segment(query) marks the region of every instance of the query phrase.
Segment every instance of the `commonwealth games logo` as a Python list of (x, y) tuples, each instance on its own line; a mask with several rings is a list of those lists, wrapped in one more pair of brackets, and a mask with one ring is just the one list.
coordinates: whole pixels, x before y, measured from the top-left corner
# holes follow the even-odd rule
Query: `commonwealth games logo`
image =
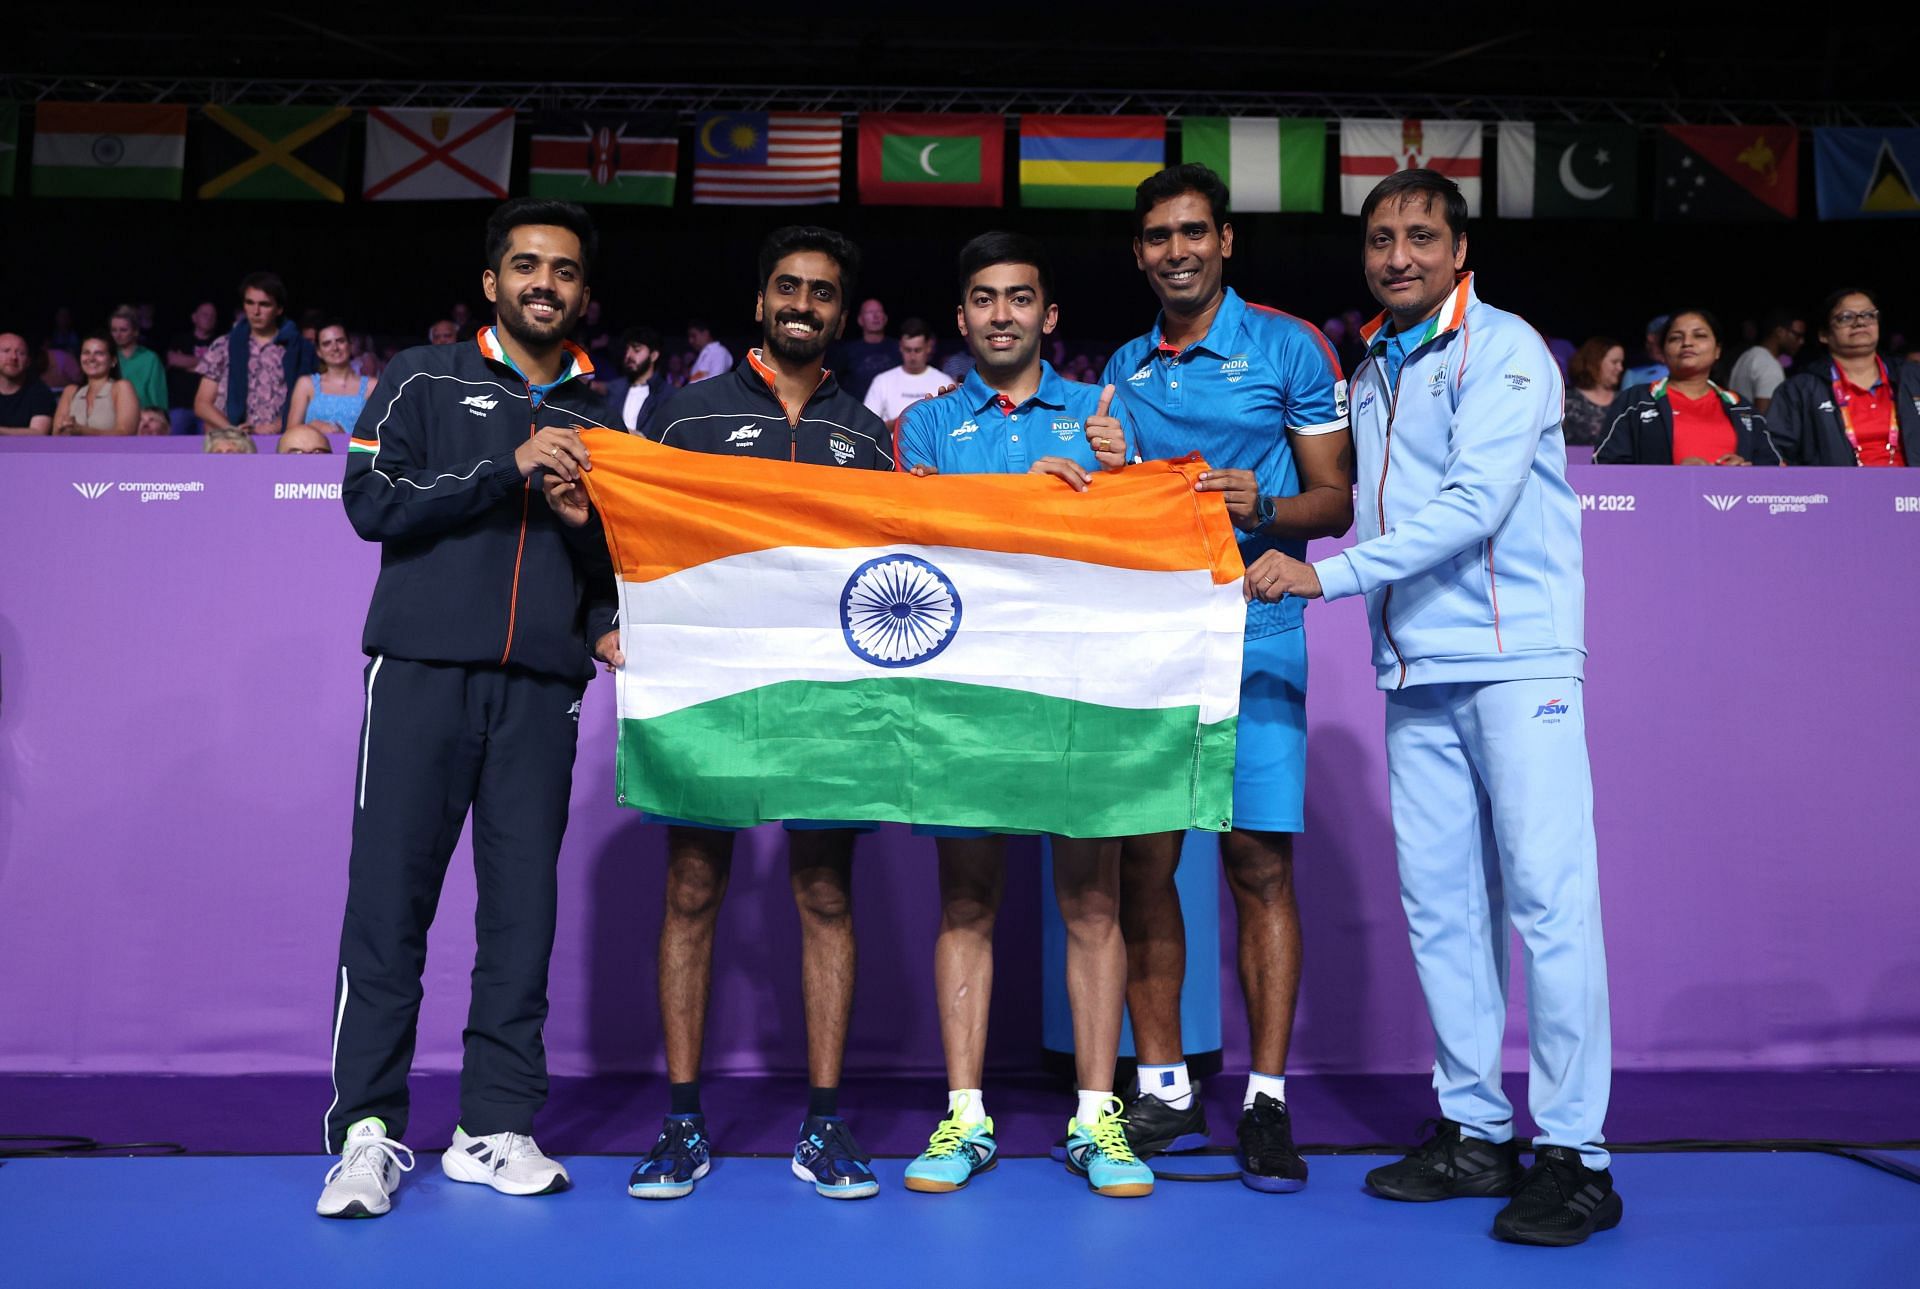
[(918, 665), (939, 654), (953, 640), (961, 617), (962, 603), (950, 579), (932, 563), (907, 554), (888, 554), (865, 562), (852, 573), (840, 597), (840, 618), (848, 648), (859, 657), (877, 666), (896, 668)]

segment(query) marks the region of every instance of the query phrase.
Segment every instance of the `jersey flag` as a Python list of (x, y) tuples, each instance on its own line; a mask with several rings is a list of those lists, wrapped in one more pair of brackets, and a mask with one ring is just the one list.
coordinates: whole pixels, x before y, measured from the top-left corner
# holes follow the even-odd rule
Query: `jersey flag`
[(859, 194), (862, 204), (893, 205), (992, 206), (1003, 205), (1005, 125), (1002, 117), (992, 114), (862, 113), (858, 120), (859, 158)]
[(623, 665), (616, 680), (619, 727), (616, 778), (622, 804), (695, 823), (741, 827), (774, 820), (893, 821), (1094, 837), (1229, 826), (1244, 620), (1240, 554), (1223, 504), (1192, 492), (1201, 461), (1156, 462), (1097, 477), (1084, 495), (1035, 475), (926, 478), (687, 453), (613, 431), (586, 431), (595, 469), (586, 476), (619, 580)]
[(515, 109), (440, 109), (395, 107), (368, 110), (363, 197), (367, 200), (420, 200), (478, 198), (505, 199), (512, 155)]

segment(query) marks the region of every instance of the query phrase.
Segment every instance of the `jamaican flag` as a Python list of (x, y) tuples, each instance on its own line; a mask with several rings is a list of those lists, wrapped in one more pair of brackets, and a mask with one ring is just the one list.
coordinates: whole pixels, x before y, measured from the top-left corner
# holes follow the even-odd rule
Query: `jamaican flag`
[(202, 180), (197, 191), (200, 199), (281, 200), (342, 202), (347, 159), (347, 108), (244, 105), (203, 106), (197, 127)]

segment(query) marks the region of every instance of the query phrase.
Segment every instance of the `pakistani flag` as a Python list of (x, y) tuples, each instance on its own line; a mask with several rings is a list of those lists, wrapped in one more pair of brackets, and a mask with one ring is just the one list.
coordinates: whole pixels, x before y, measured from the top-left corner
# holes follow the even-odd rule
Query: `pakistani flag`
[(1498, 214), (1505, 218), (1631, 218), (1637, 210), (1638, 132), (1631, 126), (1505, 122), (1498, 125)]
[(1220, 175), (1229, 186), (1231, 210), (1246, 212), (1323, 211), (1327, 122), (1317, 118), (1194, 117), (1182, 119), (1182, 162), (1204, 164)]
[(10, 196), (14, 194), (19, 112), (19, 103), (0, 99), (0, 196)]
[[(618, 674), (617, 784), (622, 804), (695, 823), (741, 827), (773, 820), (893, 821), (1091, 837), (1230, 827), (1244, 613), (1241, 563), (1223, 503), (1193, 504), (1201, 462), (1156, 462), (1096, 478), (1084, 495), (1029, 475), (928, 478), (687, 453), (620, 432), (587, 430), (595, 469), (586, 478), (617, 573), (624, 663)], [(1124, 667), (1089, 665), (1121, 651)]]

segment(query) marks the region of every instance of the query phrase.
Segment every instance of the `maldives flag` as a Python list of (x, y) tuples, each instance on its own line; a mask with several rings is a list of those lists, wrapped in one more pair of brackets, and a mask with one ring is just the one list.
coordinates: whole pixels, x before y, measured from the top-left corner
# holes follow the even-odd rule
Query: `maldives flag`
[(1661, 219), (1743, 221), (1796, 217), (1798, 197), (1798, 132), (1793, 126), (1703, 126), (1667, 125), (1659, 135), (1655, 182), (1657, 216)]
[(1003, 206), (1005, 121), (997, 114), (941, 114), (863, 113), (858, 117), (859, 195), (862, 204), (892, 205)]
[(587, 203), (641, 204), (671, 206), (674, 200), (678, 163), (678, 130), (673, 116), (665, 114), (605, 113), (557, 113), (537, 120), (531, 136), (528, 194)]
[(1350, 119), (1340, 122), (1341, 213), (1359, 215), (1367, 196), (1382, 178), (1404, 169), (1427, 168), (1453, 179), (1460, 188), (1471, 217), (1479, 215), (1482, 184), (1482, 122), (1430, 119), (1383, 120)]
[[(696, 823), (741, 827), (772, 820), (877, 820), (1096, 837), (1230, 827), (1243, 631), (1242, 563), (1222, 501), (1192, 492), (1204, 461), (1158, 461), (1095, 477), (1085, 494), (1033, 475), (956, 475), (931, 478), (690, 453), (598, 428), (583, 435), (595, 468), (585, 477), (615, 565), (621, 613), (616, 784), (621, 804)], [(1124, 642), (1126, 666), (1086, 666)]]

